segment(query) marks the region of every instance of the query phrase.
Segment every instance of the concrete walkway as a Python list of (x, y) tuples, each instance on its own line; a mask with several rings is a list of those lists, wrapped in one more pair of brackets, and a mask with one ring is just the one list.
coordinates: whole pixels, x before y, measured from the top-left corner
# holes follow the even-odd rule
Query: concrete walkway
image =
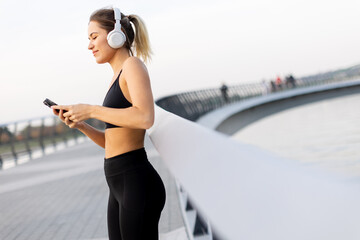
[[(107, 226), (106, 217), (108, 194), (109, 193), (103, 170), (104, 150), (91, 141), (87, 141), (78, 145), (64, 149), (43, 157), (12, 168), (0, 171), (0, 239), (13, 240), (53, 240), (62, 239), (66, 240), (107, 239)], [(159, 173), (165, 184), (167, 198), (161, 217), (159, 227), (160, 239), (182, 240), (187, 239), (174, 180), (166, 167), (161, 160), (158, 153), (146, 134), (145, 147), (150, 161)]]

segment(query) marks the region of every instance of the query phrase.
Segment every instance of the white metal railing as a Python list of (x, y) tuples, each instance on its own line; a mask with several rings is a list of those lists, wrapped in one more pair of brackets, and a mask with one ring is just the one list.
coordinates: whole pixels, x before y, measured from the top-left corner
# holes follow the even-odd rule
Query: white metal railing
[[(360, 229), (358, 225), (360, 218), (360, 181), (348, 178), (318, 169), (314, 166), (304, 166), (299, 163), (281, 158), (260, 148), (233, 140), (227, 136), (175, 115), (156, 106), (155, 123), (148, 131), (151, 141), (170, 171), (181, 184), (191, 198), (191, 205), (197, 212), (211, 223), (212, 232), (216, 233), (217, 239), (295, 239), (360, 239)], [(192, 224), (188, 221), (190, 233)]]

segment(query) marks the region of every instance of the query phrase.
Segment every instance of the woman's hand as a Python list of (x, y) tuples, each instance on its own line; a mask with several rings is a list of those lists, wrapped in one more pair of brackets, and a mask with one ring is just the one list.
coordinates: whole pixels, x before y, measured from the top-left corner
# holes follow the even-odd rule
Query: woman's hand
[[(86, 120), (92, 117), (91, 116), (92, 105), (86, 104), (76, 104), (74, 105), (55, 105), (51, 107), (53, 110), (54, 114), (59, 115), (60, 115), (60, 119), (66, 124), (68, 125), (74, 123), (78, 123)], [(62, 112), (57, 114), (56, 109), (58, 109)], [(63, 113), (65, 109), (67, 112)]]
[(84, 122), (79, 122), (75, 123), (67, 118), (64, 117), (63, 114), (64, 113), (62, 109), (58, 110), (60, 111), (58, 112), (54, 109), (53, 108), (53, 113), (60, 118), (60, 120), (68, 126), (68, 127), (73, 128), (79, 128), (83, 123)]

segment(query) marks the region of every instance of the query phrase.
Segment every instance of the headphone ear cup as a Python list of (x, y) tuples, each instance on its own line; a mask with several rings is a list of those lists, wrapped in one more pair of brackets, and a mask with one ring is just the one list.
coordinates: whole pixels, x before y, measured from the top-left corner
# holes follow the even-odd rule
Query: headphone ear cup
[(115, 48), (113, 49), (119, 48), (123, 46), (126, 40), (126, 36), (125, 35), (122, 31), (112, 30), (112, 31), (108, 33), (107, 38), (108, 43), (110, 47)]

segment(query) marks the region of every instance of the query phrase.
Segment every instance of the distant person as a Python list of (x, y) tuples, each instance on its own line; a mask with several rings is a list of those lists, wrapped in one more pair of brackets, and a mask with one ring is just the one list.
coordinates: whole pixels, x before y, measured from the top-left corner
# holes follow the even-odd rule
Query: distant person
[[(144, 23), (138, 15), (124, 15), (118, 8), (110, 9), (104, 8), (93, 12), (89, 19), (88, 30), (89, 43), (88, 48), (92, 52), (97, 64), (109, 63), (114, 74), (103, 102), (102, 106), (85, 104), (65, 105), (54, 106), (53, 111), (63, 122), (71, 128), (77, 128), (105, 150), (104, 165), (105, 178), (109, 189), (107, 216), (107, 223), (109, 240), (133, 240), (158, 239), (158, 223), (166, 198), (165, 188), (161, 178), (148, 160), (144, 145), (145, 132), (154, 124), (154, 104), (149, 75), (144, 62), (150, 59), (151, 51), (147, 31)], [(105, 122), (106, 127), (105, 132), (98, 130), (83, 121), (93, 118)], [(60, 109), (59, 114), (54, 109)], [(132, 54), (135, 49), (136, 57)], [(86, 85), (82, 90), (87, 90)]]
[(286, 76), (285, 79), (285, 84), (286, 88), (290, 88), (290, 84), (291, 86), (289, 76)]
[(221, 88), (220, 88), (223, 98), (226, 103), (228, 103), (229, 100), (228, 95), (228, 89), (227, 85), (223, 82)]
[(276, 84), (274, 80), (271, 80), (270, 82), (271, 88), (271, 92), (276, 92), (277, 90)]
[(282, 81), (279, 75), (278, 77), (277, 75), (276, 82), (277, 89), (281, 90), (282, 88)]
[(292, 87), (292, 88), (296, 87), (296, 81), (292, 74), (290, 74), (289, 77), (289, 82)]
[(293, 74), (289, 74), (286, 78), (285, 83), (287, 88), (294, 88), (296, 86), (295, 82), (295, 78), (291, 75)]

